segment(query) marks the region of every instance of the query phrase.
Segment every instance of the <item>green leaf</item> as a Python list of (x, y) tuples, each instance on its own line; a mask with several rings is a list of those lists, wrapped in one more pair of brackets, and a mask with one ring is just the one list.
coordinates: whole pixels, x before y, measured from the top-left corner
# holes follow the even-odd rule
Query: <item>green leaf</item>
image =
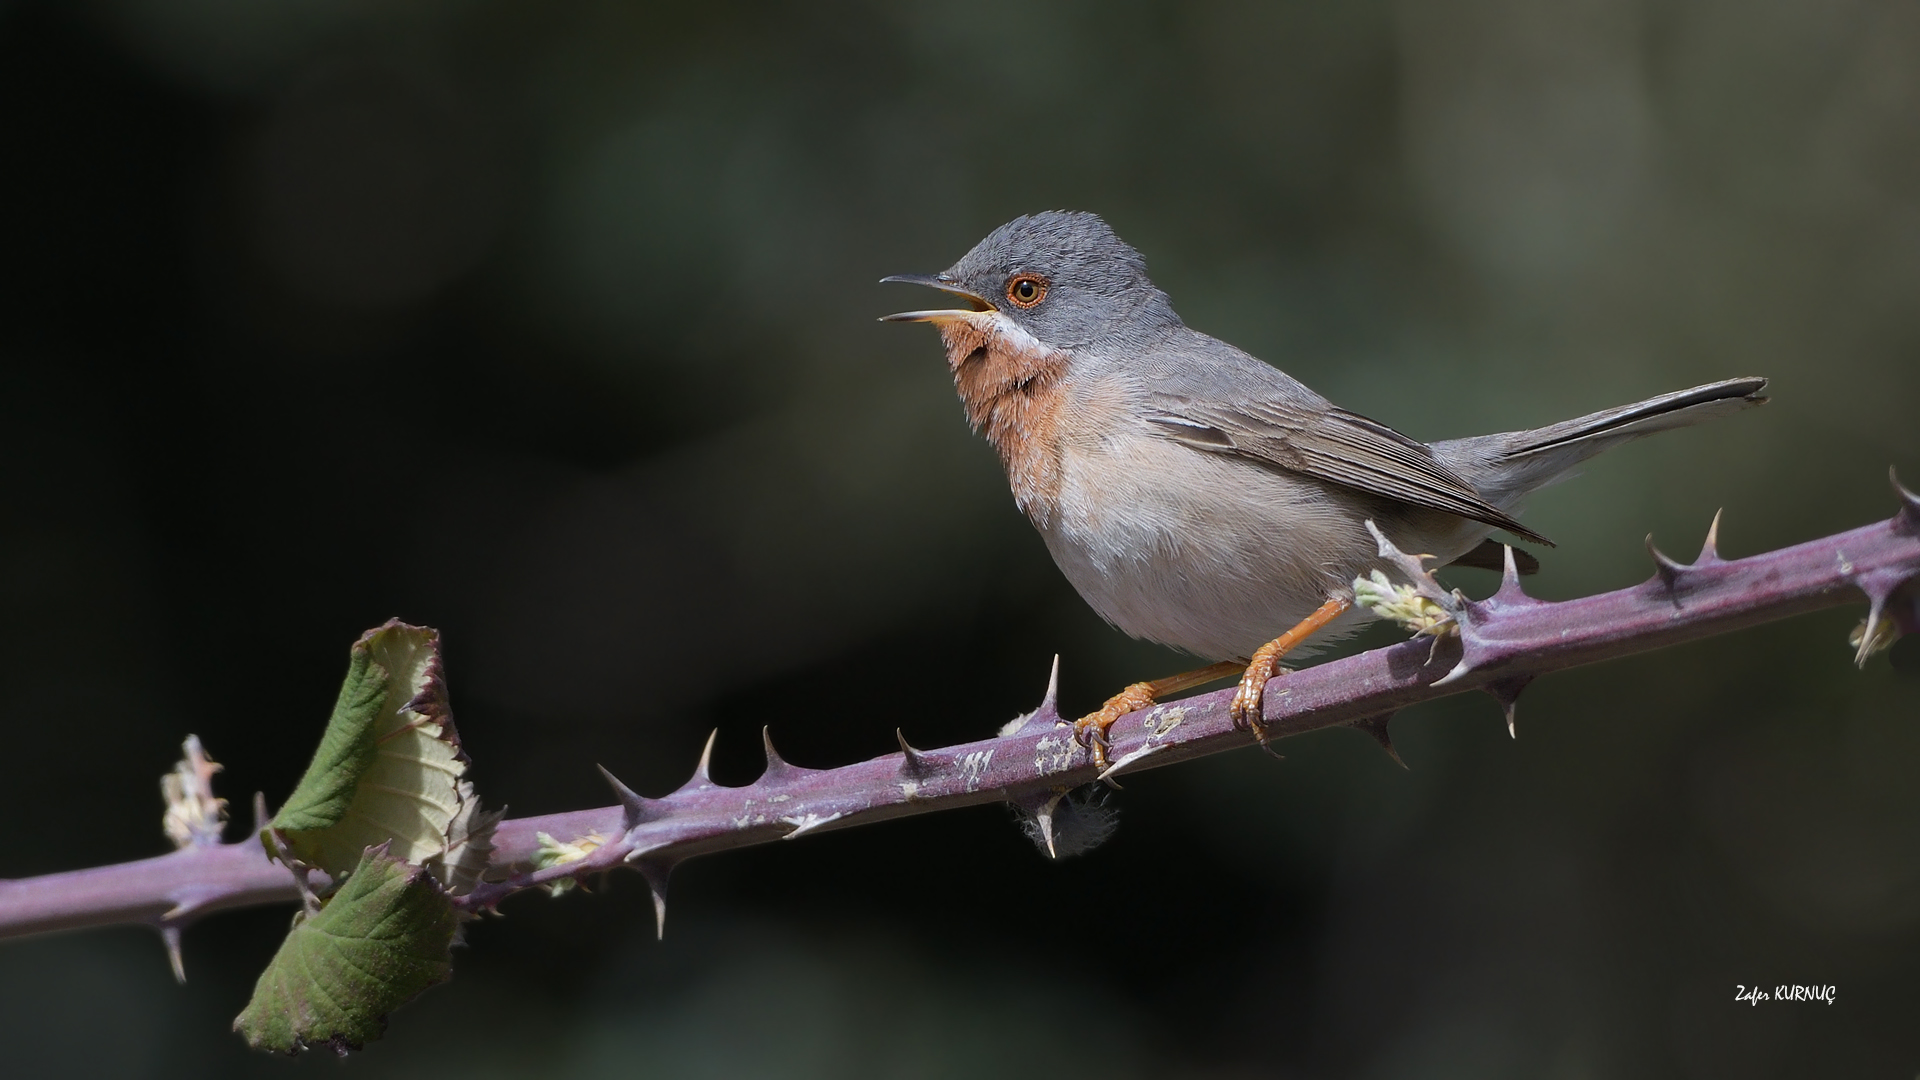
[[(294, 858), (338, 877), (354, 866), (366, 848), (390, 841), (392, 855), (414, 866), (441, 859), (448, 852), (450, 831), (459, 826), (465, 845), (484, 852), (491, 825), (478, 818), (471, 787), (461, 781), (467, 765), (453, 728), (439, 659), (437, 631), (392, 621), (366, 634), (352, 649), (349, 669), (327, 729), (307, 773), (267, 828), (283, 834)], [(468, 822), (487, 825), (486, 835), (466, 836)]]
[(410, 866), (378, 847), (367, 849), (354, 872), (317, 913), (298, 920), (257, 982), (252, 998), (233, 1024), (252, 1047), (291, 1054), (310, 1046), (329, 1045), (340, 1052), (357, 1048), (383, 1034), (387, 1013), (450, 976), (450, 951), (459, 917), (445, 894), (425, 869)]

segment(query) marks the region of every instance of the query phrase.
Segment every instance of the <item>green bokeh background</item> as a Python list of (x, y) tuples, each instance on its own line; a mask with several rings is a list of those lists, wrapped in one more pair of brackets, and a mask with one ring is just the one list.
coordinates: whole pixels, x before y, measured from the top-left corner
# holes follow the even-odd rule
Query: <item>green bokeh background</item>
[[(978, 737), (1036, 701), (1058, 651), (1068, 711), (1183, 661), (1106, 629), (1064, 584), (960, 414), (931, 333), (872, 321), (921, 299), (876, 278), (945, 267), (998, 222), (1045, 207), (1095, 209), (1138, 247), (1188, 323), (1252, 350), (1345, 405), (1428, 439), (1530, 425), (1733, 374), (1774, 379), (1767, 409), (1622, 449), (1534, 501), (1526, 521), (1558, 541), (1532, 591), (1565, 598), (1644, 579), (1644, 534), (1685, 555), (1724, 506), (1723, 552), (1740, 556), (1888, 516), (1887, 465), (1920, 480), (1920, 12), (1906, 2), (1581, 2), (644, 5), (210, 0), (0, 3), (0, 785), (1, 875), (22, 876), (160, 852), (158, 780), (191, 730), (226, 764), (225, 794), (285, 797), (318, 736), (353, 638), (391, 615), (444, 630), (453, 701), (483, 795), (524, 815), (606, 803), (595, 761), (647, 794), (677, 785), (715, 725), (719, 779), (750, 780), (762, 723), (796, 763), (825, 767), (889, 751), (898, 725), (920, 746)], [(227, 913), (190, 930), (179, 989), (152, 933), (125, 928), (0, 946), (0, 1072), (23, 1076), (796, 1077), (1638, 1077), (1911, 1076), (1920, 1066), (1920, 674), (1849, 661), (1850, 609), (1542, 680), (1522, 700), (1517, 742), (1486, 699), (1437, 702), (1394, 721), (1405, 773), (1356, 732), (1325, 732), (1130, 780), (1117, 838), (1089, 858), (1049, 865), (996, 808), (879, 825), (683, 866), (663, 944), (637, 877), (596, 896), (516, 899), (456, 956), (456, 979), (395, 1016), (388, 1038), (345, 1063), (250, 1056), (227, 1028), (286, 925), (286, 910)], [(1834, 984), (1834, 1005), (1735, 1004), (1736, 985)]]

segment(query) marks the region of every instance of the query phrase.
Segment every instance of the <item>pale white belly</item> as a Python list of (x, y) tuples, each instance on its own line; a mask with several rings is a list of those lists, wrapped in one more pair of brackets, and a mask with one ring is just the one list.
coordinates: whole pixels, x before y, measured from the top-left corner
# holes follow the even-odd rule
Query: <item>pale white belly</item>
[[(1363, 520), (1385, 509), (1329, 486), (1147, 435), (1065, 448), (1061, 489), (1053, 514), (1039, 529), (1062, 572), (1094, 609), (1124, 632), (1211, 659), (1244, 658), (1304, 618), (1330, 597), (1351, 597), (1351, 579), (1379, 565)], [(1484, 527), (1448, 517), (1446, 537), (1408, 535), (1409, 550), (1459, 554), (1487, 535)], [(1324, 643), (1357, 629), (1368, 616), (1356, 609), (1315, 638)], [(1382, 527), (1402, 546), (1408, 523), (1381, 521)]]

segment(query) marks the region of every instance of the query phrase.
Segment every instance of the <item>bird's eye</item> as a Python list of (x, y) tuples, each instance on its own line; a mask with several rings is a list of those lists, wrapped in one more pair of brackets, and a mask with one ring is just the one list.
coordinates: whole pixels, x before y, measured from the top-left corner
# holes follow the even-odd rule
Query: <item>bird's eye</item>
[(1047, 292), (1048, 282), (1046, 278), (1035, 274), (1019, 274), (1009, 280), (1006, 291), (1007, 298), (1015, 305), (1023, 309), (1029, 309), (1041, 302)]

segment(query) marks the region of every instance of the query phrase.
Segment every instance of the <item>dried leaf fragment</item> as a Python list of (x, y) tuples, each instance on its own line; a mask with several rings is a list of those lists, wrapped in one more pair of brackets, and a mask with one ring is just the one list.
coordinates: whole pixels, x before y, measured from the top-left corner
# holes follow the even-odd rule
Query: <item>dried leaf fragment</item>
[(227, 819), (227, 802), (213, 795), (212, 776), (223, 768), (207, 756), (197, 736), (189, 734), (182, 744), (182, 757), (171, 772), (161, 778), (161, 790), (167, 807), (163, 816), (163, 829), (178, 849), (218, 844)]
[(425, 861), (425, 866), (451, 895), (463, 896), (479, 883), (489, 866), (494, 847), (492, 840), (495, 829), (506, 813), (505, 807), (492, 811), (482, 811), (470, 783), (463, 780), (457, 786), (462, 808), (448, 826), (445, 850)]

